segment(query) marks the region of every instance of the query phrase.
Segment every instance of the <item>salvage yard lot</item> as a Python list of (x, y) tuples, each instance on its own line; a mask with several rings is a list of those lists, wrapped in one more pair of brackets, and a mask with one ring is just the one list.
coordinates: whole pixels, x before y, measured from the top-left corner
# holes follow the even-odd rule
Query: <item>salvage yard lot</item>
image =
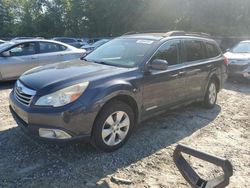
[[(172, 157), (173, 151), (177, 143), (182, 143), (195, 148), (230, 159), (234, 167), (234, 173), (229, 187), (250, 187), (250, 146), (249, 142), (250, 138), (250, 86), (246, 84), (231, 83), (227, 83), (222, 91), (219, 95), (218, 104), (214, 109), (210, 110), (205, 109), (196, 104), (161, 115), (142, 123), (135, 131), (135, 132), (124, 147), (112, 153), (104, 153), (97, 151), (88, 144), (59, 145), (50, 145), (33, 140), (28, 137), (18, 128), (11, 115), (8, 108), (8, 95), (14, 83), (0, 83), (0, 178), (0, 187), (92, 187), (97, 185), (104, 187), (189, 187), (176, 168), (173, 163)], [(206, 177), (212, 176), (207, 173), (217, 174), (218, 170), (211, 168), (207, 169), (203, 164), (192, 161), (199, 169), (200, 174)], [(130, 185), (118, 184), (110, 180), (113, 176), (133, 181)]]

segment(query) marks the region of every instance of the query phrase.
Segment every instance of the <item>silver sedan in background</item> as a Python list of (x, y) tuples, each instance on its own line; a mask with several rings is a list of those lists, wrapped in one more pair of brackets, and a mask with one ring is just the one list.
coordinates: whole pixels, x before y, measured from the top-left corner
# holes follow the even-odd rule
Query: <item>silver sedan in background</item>
[(86, 50), (76, 48), (72, 46), (59, 42), (49, 40), (37, 39), (31, 39), (27, 40), (22, 40), (7, 42), (0, 44), (0, 81), (14, 80), (18, 78), (22, 74), (28, 70), (32, 69), (32, 68), (45, 65), (74, 59), (78, 59), (84, 56), (86, 52)]
[(226, 58), (227, 58), (229, 62), (228, 67), (228, 73), (229, 77), (238, 78), (243, 78), (247, 80), (250, 80), (250, 41), (243, 41), (239, 43), (236, 46), (229, 50), (224, 54)]

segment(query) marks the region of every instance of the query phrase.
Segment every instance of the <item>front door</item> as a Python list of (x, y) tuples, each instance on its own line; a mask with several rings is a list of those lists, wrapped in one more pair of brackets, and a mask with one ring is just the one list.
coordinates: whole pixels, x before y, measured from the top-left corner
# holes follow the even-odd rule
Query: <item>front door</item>
[(155, 59), (162, 59), (168, 62), (168, 70), (153, 70), (148, 67), (149, 71), (146, 72), (144, 76), (144, 86), (143, 97), (144, 109), (145, 113), (147, 113), (169, 107), (183, 100), (186, 88), (185, 83), (185, 76), (183, 70), (183, 65), (179, 64), (180, 60), (180, 40), (172, 40), (167, 42), (159, 48), (147, 66), (150, 67), (150, 63)]
[(29, 42), (25, 43), (19, 44), (8, 50), (10, 52), (10, 56), (8, 57), (2, 57), (1, 67), (1, 71), (3, 79), (12, 79), (17, 78), (26, 71), (38, 65), (38, 61), (36, 51), (36, 43), (34, 42)]

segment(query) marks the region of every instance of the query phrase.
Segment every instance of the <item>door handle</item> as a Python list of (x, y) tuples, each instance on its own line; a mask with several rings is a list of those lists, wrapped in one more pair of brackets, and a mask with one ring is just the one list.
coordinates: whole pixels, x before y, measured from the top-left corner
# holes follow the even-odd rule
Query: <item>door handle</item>
[(177, 74), (180, 76), (182, 76), (186, 74), (186, 72), (185, 71), (181, 71)]
[(31, 59), (37, 59), (37, 57), (31, 57)]
[(174, 74), (169, 77), (174, 78), (175, 78), (179, 76), (179, 74)]
[(212, 67), (212, 64), (210, 64), (205, 67), (210, 68)]

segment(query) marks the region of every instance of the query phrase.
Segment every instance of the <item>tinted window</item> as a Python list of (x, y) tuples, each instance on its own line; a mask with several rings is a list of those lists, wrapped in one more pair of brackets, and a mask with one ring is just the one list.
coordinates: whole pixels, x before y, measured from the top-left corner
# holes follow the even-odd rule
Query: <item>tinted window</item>
[(11, 49), (10, 48), (11, 56), (19, 56), (32, 55), (36, 53), (35, 43), (22, 43), (24, 44), (20, 44), (16, 46)]
[(58, 44), (51, 43), (45, 42), (41, 42), (39, 43), (40, 53), (48, 53), (61, 51), (65, 50), (65, 47)]
[(169, 42), (160, 47), (160, 48), (156, 53), (153, 58), (153, 60), (156, 59), (162, 59), (167, 61), (169, 65), (174, 65), (178, 63), (178, 47), (180, 43), (179, 41), (173, 41)]
[(206, 43), (207, 54), (208, 58), (212, 58), (218, 56), (220, 53), (218, 49), (215, 45), (210, 43)]
[(185, 49), (186, 55), (186, 60), (185, 58), (186, 62), (188, 62), (195, 61), (205, 59), (204, 51), (203, 47), (203, 43), (201, 41), (191, 40), (187, 40), (185, 41), (184, 42)]

